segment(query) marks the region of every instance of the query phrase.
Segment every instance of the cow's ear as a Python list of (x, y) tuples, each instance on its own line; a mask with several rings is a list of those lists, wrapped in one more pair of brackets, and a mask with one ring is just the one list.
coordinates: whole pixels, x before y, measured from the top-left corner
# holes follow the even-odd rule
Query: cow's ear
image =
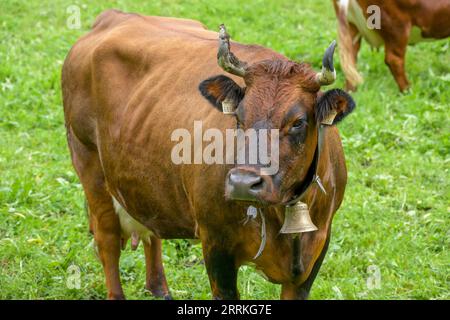
[(242, 88), (231, 79), (228, 77), (223, 75), (219, 75), (207, 79), (200, 83), (199, 88), (202, 95), (215, 107), (221, 111), (226, 114), (233, 114), (238, 105), (243, 98), (246, 90)]
[(355, 107), (355, 103), (353, 99), (349, 94), (344, 91), (340, 89), (333, 89), (324, 93), (318, 98), (316, 107), (315, 112), (316, 120), (320, 123), (331, 125), (335, 125), (353, 111)]

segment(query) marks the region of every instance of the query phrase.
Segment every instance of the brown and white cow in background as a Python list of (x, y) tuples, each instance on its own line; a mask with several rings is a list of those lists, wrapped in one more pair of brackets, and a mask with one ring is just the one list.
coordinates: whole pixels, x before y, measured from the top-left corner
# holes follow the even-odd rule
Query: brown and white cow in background
[[(144, 16), (109, 10), (98, 17), (91, 31), (74, 45), (64, 63), (62, 77), (63, 100), (68, 142), (73, 163), (82, 184), (88, 202), (91, 226), (105, 274), (109, 299), (124, 298), (119, 273), (121, 239), (140, 234), (145, 237), (147, 272), (147, 286), (155, 296), (169, 297), (161, 256), (161, 239), (197, 238), (201, 240), (204, 258), (214, 298), (225, 299), (239, 298), (236, 282), (239, 266), (252, 261), (271, 281), (282, 285), (281, 297), (287, 299), (306, 298), (322, 263), (330, 239), (332, 218), (342, 202), (347, 179), (344, 155), (336, 124), (354, 109), (354, 102), (348, 94), (336, 88), (322, 93), (321, 87), (332, 83), (336, 77), (332, 60), (334, 44), (326, 52), (321, 73), (314, 71), (308, 64), (294, 62), (271, 50), (260, 46), (231, 43), (233, 55), (225, 29), (221, 29), (218, 52), (218, 34), (205, 29), (201, 23), (191, 20)], [(223, 132), (227, 129), (279, 129), (279, 171), (271, 176), (260, 175), (258, 165), (194, 164), (175, 164), (171, 158), (172, 146), (171, 135), (176, 129), (185, 128), (191, 131), (195, 121), (203, 121), (203, 128), (216, 128)], [(311, 218), (318, 230), (295, 237), (280, 232), (284, 222), (286, 205), (301, 196), (302, 202), (308, 205)], [(262, 214), (244, 224), (250, 204), (259, 209)], [(260, 246), (264, 214), (266, 247), (258, 258), (254, 258)], [(313, 180), (316, 174), (321, 177), (325, 194)], [(222, 112), (225, 105), (235, 111), (233, 115), (226, 115)]]
[[(446, 38), (450, 36), (450, 0), (333, 0), (336, 14), (338, 18), (339, 50), (342, 68), (346, 77), (346, 90), (355, 90), (357, 85), (363, 81), (356, 68), (357, 57), (363, 37), (371, 47), (378, 48), (384, 45), (385, 51), (385, 61), (397, 83), (400, 91), (405, 91), (409, 86), (405, 70), (405, 56), (408, 44), (413, 44), (426, 40)], [(375, 13), (369, 6), (378, 6), (380, 14), (380, 28), (368, 26), (367, 19)]]

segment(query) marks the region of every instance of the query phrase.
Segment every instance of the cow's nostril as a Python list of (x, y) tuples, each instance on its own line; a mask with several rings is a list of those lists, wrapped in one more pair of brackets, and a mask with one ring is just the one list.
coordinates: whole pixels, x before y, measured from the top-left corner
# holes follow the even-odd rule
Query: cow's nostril
[(254, 172), (243, 170), (236, 169), (232, 169), (229, 176), (229, 179), (226, 185), (228, 195), (231, 199), (238, 200), (244, 200), (255, 201), (260, 195), (263, 190), (267, 187), (267, 183), (264, 178), (260, 176)]
[(263, 189), (264, 187), (264, 179), (263, 181), (262, 177), (257, 177), (253, 183), (250, 187), (249, 189), (252, 191), (259, 191)]

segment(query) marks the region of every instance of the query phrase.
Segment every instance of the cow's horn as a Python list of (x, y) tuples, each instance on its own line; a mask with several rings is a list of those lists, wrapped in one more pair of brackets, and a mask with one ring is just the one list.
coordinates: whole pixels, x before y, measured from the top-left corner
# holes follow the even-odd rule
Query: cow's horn
[(230, 50), (230, 38), (223, 23), (219, 27), (219, 48), (217, 56), (219, 66), (225, 71), (238, 76), (243, 77), (245, 76), (246, 69), (247, 65), (245, 62), (241, 62)]
[(322, 68), (321, 72), (317, 73), (316, 78), (317, 82), (322, 86), (323, 85), (329, 85), (333, 83), (335, 81), (336, 77), (336, 72), (334, 68), (333, 61), (333, 56), (335, 49), (336, 45), (336, 41), (333, 41), (330, 45), (325, 52), (322, 62)]

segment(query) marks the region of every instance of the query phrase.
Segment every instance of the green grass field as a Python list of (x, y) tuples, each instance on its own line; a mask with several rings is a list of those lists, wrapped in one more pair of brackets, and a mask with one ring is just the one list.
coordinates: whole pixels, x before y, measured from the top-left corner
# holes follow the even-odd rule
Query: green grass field
[[(318, 70), (324, 49), (336, 36), (336, 21), (331, 1), (277, 0), (241, 1), (237, 0), (131, 1), (37, 1), (1, 0), (0, 5), (0, 299), (103, 299), (106, 294), (102, 269), (92, 249), (82, 189), (71, 165), (65, 135), (60, 87), (60, 71), (65, 56), (78, 37), (87, 32), (95, 17), (103, 10), (113, 8), (150, 15), (176, 16), (198, 19), (214, 31), (224, 21), (234, 40), (271, 47), (293, 59), (311, 62)], [(311, 294), (311, 299), (450, 299), (449, 115), (450, 99), (450, 44), (448, 40), (422, 43), (408, 49), (407, 70), (413, 86), (407, 94), (401, 95), (384, 62), (383, 50), (376, 52), (363, 43), (358, 66), (366, 81), (353, 96), (358, 109), (340, 125), (349, 173), (349, 178), (345, 200), (334, 221), (330, 248)], [(164, 241), (164, 259), (169, 285), (175, 299), (207, 299), (211, 297), (206, 271), (201, 261), (201, 247), (182, 240)], [(136, 251), (124, 250), (121, 261), (121, 272), (126, 297), (132, 299), (152, 299), (144, 290), (145, 276), (143, 246)], [(281, 288), (264, 280), (249, 267), (242, 267), (239, 276), (239, 288), (243, 299), (278, 299)], [(69, 29), (66, 23), (69, 5), (78, 5), (81, 11), (81, 29)], [(80, 290), (66, 286), (71, 264), (80, 269)], [(338, 75), (337, 87), (343, 87), (343, 77), (337, 62)], [(372, 285), (379, 270), (379, 286)]]

